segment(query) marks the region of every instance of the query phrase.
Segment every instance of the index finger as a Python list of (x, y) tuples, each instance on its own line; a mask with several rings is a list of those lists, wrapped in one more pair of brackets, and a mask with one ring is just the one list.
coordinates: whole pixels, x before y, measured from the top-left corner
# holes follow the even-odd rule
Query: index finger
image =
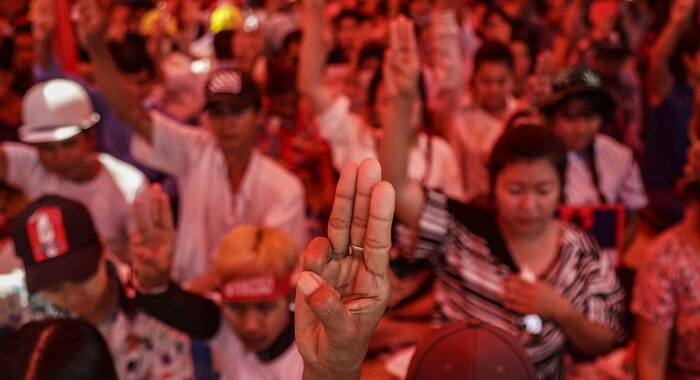
[(143, 200), (138, 197), (133, 201), (133, 210), (134, 218), (136, 222), (136, 226), (139, 233), (142, 237), (150, 231), (150, 224), (145, 207)]
[(328, 237), (331, 243), (333, 254), (340, 255), (345, 255), (348, 251), (355, 195), (358, 166), (354, 163), (348, 163), (343, 168), (336, 189), (336, 193), (331, 213), (328, 224)]

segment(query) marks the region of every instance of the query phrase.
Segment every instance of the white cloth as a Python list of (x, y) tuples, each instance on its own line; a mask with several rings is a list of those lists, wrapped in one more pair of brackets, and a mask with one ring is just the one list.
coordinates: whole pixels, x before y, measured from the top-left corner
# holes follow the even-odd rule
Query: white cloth
[[(336, 99), (332, 106), (316, 118), (320, 135), (330, 145), (333, 165), (339, 172), (347, 162), (360, 162), (366, 158), (378, 158), (377, 147), (377, 140), (371, 127), (359, 116), (350, 112), (349, 107), (350, 103), (347, 97), (341, 96)], [(426, 187), (436, 190), (440, 190), (452, 198), (457, 199), (462, 199), (462, 181), (458, 168), (455, 164), (456, 160), (454, 153), (448, 143), (438, 136), (429, 136), (422, 132), (418, 137), (418, 143), (409, 151), (408, 168), (408, 176), (411, 180), (423, 183)]]
[(289, 348), (278, 357), (269, 362), (261, 362), (254, 352), (247, 349), (228, 325), (223, 319), (217, 336), (210, 342), (217, 356), (221, 368), (222, 380), (244, 379), (249, 380), (301, 380), (303, 372), (303, 361), (295, 344), (291, 344)]
[(234, 227), (243, 224), (277, 227), (285, 231), (302, 250), (308, 241), (305, 220), (305, 197), (303, 187), (299, 179), (269, 158), (254, 150), (236, 194), (232, 194), (226, 161), (213, 136), (207, 130), (186, 127), (156, 112), (152, 112), (153, 130), (153, 146), (135, 134), (132, 143), (132, 153), (135, 158), (147, 165), (172, 175), (176, 178), (180, 194), (179, 225), (173, 264), (173, 277), (178, 281), (190, 281), (213, 269), (216, 250), (222, 237)]
[(603, 203), (623, 204), (627, 210), (639, 210), (646, 207), (648, 201), (646, 195), (639, 168), (635, 160), (631, 149), (619, 143), (608, 136), (599, 133), (595, 138), (594, 143), (595, 161), (598, 175), (599, 189), (606, 199), (600, 199), (589, 165), (581, 155), (575, 152), (569, 152), (565, 191), (567, 204), (572, 206), (591, 205)]
[(461, 168), (465, 192), (465, 200), (470, 201), (476, 197), (488, 194), (490, 188), (488, 171), (486, 165), (493, 147), (504, 130), (506, 120), (517, 107), (517, 101), (513, 98), (508, 98), (503, 119), (498, 119), (488, 113), (481, 107), (469, 100), (466, 106), (459, 110), (451, 127), (450, 139)]
[(147, 190), (148, 182), (142, 173), (132, 166), (107, 154), (99, 154), (98, 159), (102, 167), (95, 178), (82, 182), (71, 181), (48, 171), (41, 162), (36, 148), (19, 143), (5, 143), (2, 147), (7, 158), (6, 182), (21, 189), (31, 202), (47, 194), (57, 195), (80, 202), (88, 209), (98, 232), (105, 241), (110, 252), (122, 257), (127, 252), (129, 235), (133, 225), (132, 203), (140, 193)]

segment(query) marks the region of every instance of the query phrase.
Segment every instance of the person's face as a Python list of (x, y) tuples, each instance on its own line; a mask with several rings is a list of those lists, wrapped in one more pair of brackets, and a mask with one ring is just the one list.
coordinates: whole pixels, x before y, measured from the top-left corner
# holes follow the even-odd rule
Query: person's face
[(45, 168), (49, 171), (59, 176), (72, 181), (83, 181), (89, 179), (94, 175), (95, 163), (94, 153), (96, 148), (96, 143), (93, 130), (78, 134), (72, 138), (61, 141), (55, 142), (36, 143), (35, 145), (38, 150), (40, 160)]
[(601, 32), (602, 33), (608, 33), (613, 30), (617, 19), (619, 15), (619, 10), (618, 3), (614, 0), (598, 0), (591, 3), (589, 11), (589, 21), (592, 28)]
[(430, 1), (422, 0), (414, 0), (409, 3), (409, 13), (413, 16), (419, 17), (429, 15), (431, 9), (431, 5)]
[(147, 70), (143, 70), (136, 73), (122, 73), (121, 76), (126, 89), (131, 97), (138, 100), (140, 104), (143, 104), (150, 95), (155, 84), (155, 80), (151, 76)]
[(100, 262), (97, 270), (91, 277), (81, 282), (75, 282), (65, 281), (42, 290), (38, 292), (41, 297), (52, 304), (64, 309), (72, 312), (83, 318), (94, 315), (100, 307), (101, 303), (106, 297), (106, 293), (108, 289), (108, 276), (104, 262)]
[(494, 187), (495, 202), (500, 220), (507, 226), (507, 230), (518, 234), (531, 236), (543, 232), (553, 217), (560, 199), (561, 186), (559, 177), (550, 160), (545, 157), (531, 161), (522, 161), (509, 164), (498, 174)]
[(358, 40), (358, 34), (359, 26), (356, 20), (350, 17), (346, 17), (339, 20), (335, 33), (336, 41), (339, 48), (350, 50), (354, 50), (360, 42)]
[(578, 151), (583, 151), (589, 147), (593, 140), (596, 134), (601, 128), (603, 119), (599, 113), (589, 107), (583, 99), (574, 99), (567, 102), (555, 110), (553, 123), (554, 131), (564, 142), (569, 150)]
[(235, 152), (250, 147), (254, 144), (254, 138), (257, 124), (259, 123), (259, 113), (252, 107), (247, 107), (243, 110), (235, 108), (232, 104), (225, 102), (218, 102), (209, 106), (205, 114), (205, 122), (216, 138), (221, 149), (226, 152)]
[(227, 322), (237, 335), (247, 349), (257, 352), (262, 351), (270, 347), (290, 323), (289, 298), (286, 296), (275, 299), (266, 301), (246, 303), (240, 302), (236, 302), (226, 303), (223, 309), (224, 315)]
[(507, 98), (512, 92), (512, 72), (506, 63), (485, 61), (481, 63), (474, 77), (474, 92), (476, 100), (482, 107), (488, 111), (495, 110), (502, 110), (505, 106)]
[(687, 75), (686, 75), (688, 79), (700, 79), (700, 49), (693, 54), (688, 54), (684, 55), (682, 60), (686, 71)]
[(509, 45), (512, 34), (512, 27), (499, 13), (490, 13), (484, 20), (483, 24), (481, 26), (481, 32), (485, 40), (494, 41)]
[(299, 96), (295, 91), (291, 91), (284, 94), (271, 96), (270, 99), (270, 114), (289, 120), (293, 120), (296, 116), (299, 100)]
[[(376, 121), (383, 124), (389, 116), (392, 108), (392, 98), (383, 83), (378, 86), (375, 99), (374, 110)], [(411, 118), (411, 130), (417, 130), (422, 125), (422, 104), (420, 100), (416, 100), (413, 106)]]
[(35, 59), (32, 37), (30, 33), (20, 33), (15, 36), (14, 43), (14, 52), (13, 63), (15, 68), (19, 70), (28, 70), (33, 66)]
[(12, 71), (8, 71), (0, 68), (0, 99), (5, 97), (11, 92), (14, 79), (14, 75)]
[(510, 46), (511, 51), (513, 55), (514, 61), (514, 77), (519, 78), (525, 79), (528, 77), (532, 64), (533, 64), (531, 55), (528, 46), (524, 42), (520, 41), (513, 41)]
[(264, 47), (264, 39), (262, 34), (259, 30), (248, 33), (241, 31), (234, 33), (233, 40), (232, 39), (233, 47), (234, 57), (238, 59), (251, 59), (262, 54)]

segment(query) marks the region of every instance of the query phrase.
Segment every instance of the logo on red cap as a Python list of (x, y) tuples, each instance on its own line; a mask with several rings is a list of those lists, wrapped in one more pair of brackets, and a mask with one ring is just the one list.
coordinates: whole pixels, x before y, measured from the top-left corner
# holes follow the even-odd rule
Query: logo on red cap
[(34, 259), (37, 263), (61, 256), (68, 252), (68, 246), (61, 210), (56, 207), (44, 207), (38, 209), (31, 215), (27, 221), (27, 231)]
[(276, 298), (287, 295), (291, 290), (291, 272), (279, 277), (277, 277), (270, 274), (251, 278), (234, 279), (228, 282), (221, 287), (220, 292), (224, 301), (229, 301), (234, 302)]

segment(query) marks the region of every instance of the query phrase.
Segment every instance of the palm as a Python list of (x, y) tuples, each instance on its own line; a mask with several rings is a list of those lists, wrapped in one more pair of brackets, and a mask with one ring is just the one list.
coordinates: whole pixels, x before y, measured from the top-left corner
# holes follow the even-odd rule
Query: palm
[(101, 0), (78, 0), (73, 9), (72, 17), (77, 26), (77, 30), (80, 41), (85, 46), (93, 46), (104, 42), (104, 38), (109, 24), (104, 16), (106, 12), (105, 7)]
[(132, 235), (130, 247), (130, 258), (139, 283), (145, 286), (157, 286), (168, 280), (175, 233), (172, 218), (172, 214), (167, 196), (163, 193), (158, 186), (154, 185), (150, 191), (149, 205), (147, 209), (141, 200), (135, 200), (134, 205), (134, 214), (136, 219), (137, 229)]
[(414, 32), (412, 23), (401, 16), (399, 19), (391, 23), (390, 28), (390, 44), (386, 62), (384, 68), (385, 80), (390, 92), (396, 96), (413, 96), (417, 91), (417, 81), (420, 70), (420, 66)]
[[(339, 302), (325, 314), (318, 315), (312, 308), (311, 301), (298, 293), (296, 320), (297, 345), (307, 364), (314, 367), (349, 369), (362, 361), (371, 335), (387, 305), (389, 297), (388, 256), (390, 245), (391, 220), (393, 216), (394, 198), (393, 188), (387, 183), (381, 183), (381, 170), (376, 160), (367, 160), (359, 167), (350, 164), (344, 169), (338, 184), (327, 238), (317, 238), (309, 244), (304, 257), (304, 269), (318, 276), (331, 287), (329, 291), (339, 298)], [(363, 252), (340, 257), (347, 253), (351, 245), (365, 248)]]

